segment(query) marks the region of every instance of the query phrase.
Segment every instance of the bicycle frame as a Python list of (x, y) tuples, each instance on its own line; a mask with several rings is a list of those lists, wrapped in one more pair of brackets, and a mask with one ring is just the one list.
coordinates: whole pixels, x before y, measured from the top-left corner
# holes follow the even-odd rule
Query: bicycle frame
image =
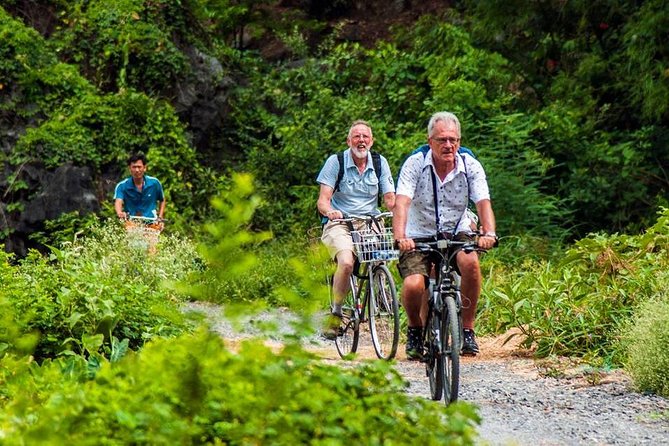
[(361, 263), (356, 260), (353, 273), (350, 280), (354, 299), (354, 316), (358, 323), (364, 323), (368, 321), (365, 315), (368, 314), (367, 308), (371, 294), (373, 297), (373, 289), (370, 285), (372, 282), (372, 276), (373, 268), (377, 265), (385, 264), (385, 262), (376, 262), (373, 264)]
[(426, 365), (426, 373), (430, 381), (431, 395), (433, 400), (440, 400), (443, 394), (446, 404), (456, 401), (458, 396), (459, 386), (459, 358), (462, 345), (462, 332), (460, 282), (460, 276), (451, 263), (459, 251), (471, 252), (479, 250), (475, 242), (467, 241), (436, 240), (431, 242), (423, 243), (416, 243), (416, 249), (423, 252), (436, 253), (441, 259), (436, 269), (436, 277), (430, 279), (427, 320), (422, 335), (423, 344), (425, 348), (424, 361)]
[[(356, 260), (350, 280), (351, 291), (344, 302), (341, 334), (335, 341), (339, 354), (344, 357), (357, 351), (361, 323), (369, 323), (370, 334), (377, 356), (383, 359), (390, 359), (394, 357), (399, 341), (399, 308), (394, 281), (390, 272), (387, 268), (386, 262), (397, 258), (398, 252), (393, 249), (392, 232), (379, 223), (379, 219), (393, 215), (389, 213), (385, 213), (378, 216), (352, 216), (339, 220), (348, 223), (352, 235)], [(362, 222), (364, 227), (358, 227)]]

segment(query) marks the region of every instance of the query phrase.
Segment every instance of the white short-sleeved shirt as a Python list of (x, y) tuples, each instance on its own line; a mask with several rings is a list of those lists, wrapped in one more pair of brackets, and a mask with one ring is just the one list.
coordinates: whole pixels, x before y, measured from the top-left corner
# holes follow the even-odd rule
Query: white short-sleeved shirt
[[(464, 231), (468, 231), (470, 222), (465, 213), (469, 199), (476, 203), (481, 200), (490, 198), (486, 176), (482, 166), (476, 159), (467, 154), (456, 154), (456, 168), (448, 174), (442, 182), (434, 170), (432, 152), (430, 149), (425, 155), (419, 152), (409, 157), (405, 162), (400, 171), (397, 188), (397, 195), (405, 195), (412, 199), (407, 216), (406, 238), (423, 238), (432, 237), (439, 233), (450, 233)], [(432, 176), (429, 169), (433, 170), (436, 183), (439, 211), (439, 228), (436, 227), (436, 220)]]
[[(372, 215), (378, 213), (378, 193), (380, 188), (382, 194), (395, 191), (394, 181), (387, 160), (381, 155), (381, 174), (378, 179), (374, 169), (371, 153), (368, 152), (367, 166), (361, 175), (353, 161), (350, 148), (344, 151), (344, 171), (339, 186), (339, 190), (334, 191), (331, 202), (332, 207), (347, 214), (362, 215)], [(338, 156), (334, 154), (327, 159), (317, 178), (317, 182), (334, 188), (339, 170)]]

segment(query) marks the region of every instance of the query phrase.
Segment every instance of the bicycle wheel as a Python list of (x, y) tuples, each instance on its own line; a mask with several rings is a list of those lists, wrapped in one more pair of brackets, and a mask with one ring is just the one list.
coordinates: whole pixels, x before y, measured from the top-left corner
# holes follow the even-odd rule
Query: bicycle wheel
[(443, 395), (444, 385), (444, 357), (439, 350), (439, 346), (441, 335), (441, 321), (440, 312), (432, 311), (425, 330), (427, 330), (426, 336), (425, 367), (430, 385), (430, 395), (434, 401), (439, 401)]
[(440, 400), (443, 394), (445, 361), (440, 349), (441, 331), (442, 327), (441, 318), (441, 312), (434, 308), (430, 308), (427, 324), (425, 328), (426, 332), (425, 360), (426, 364), (426, 372), (430, 386), (431, 398), (436, 401)]
[(454, 297), (449, 295), (443, 296), (444, 304), (444, 316), (442, 319), (442, 349), (444, 361), (444, 400), (447, 405), (457, 400), (459, 388), (459, 370), (460, 348), (461, 342), (459, 317), (457, 313), (457, 309)]
[(378, 358), (389, 360), (396, 355), (399, 339), (400, 324), (398, 303), (395, 284), (389, 269), (384, 265), (380, 265), (374, 268), (373, 274), (372, 289), (367, 291), (370, 332), (373, 345)]
[(359, 320), (357, 313), (355, 301), (354, 297), (358, 290), (357, 281), (353, 275), (350, 280), (350, 289), (343, 302), (342, 309), (342, 323), (340, 331), (335, 339), (336, 348), (340, 356), (344, 358), (357, 351), (360, 332), (359, 331)]

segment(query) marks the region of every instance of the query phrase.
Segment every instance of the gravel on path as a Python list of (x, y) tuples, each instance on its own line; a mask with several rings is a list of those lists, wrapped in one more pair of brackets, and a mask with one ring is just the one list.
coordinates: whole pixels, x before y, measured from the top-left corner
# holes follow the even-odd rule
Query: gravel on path
[[(482, 418), (478, 431), (481, 445), (545, 446), (566, 445), (669, 445), (669, 399), (633, 391), (628, 377), (620, 370), (606, 372), (598, 371), (596, 375), (588, 374), (573, 368), (556, 377), (547, 376), (533, 359), (518, 355), (517, 344), (504, 344), (504, 337), (478, 339), (483, 353), (475, 358), (462, 358), (459, 399), (476, 405)], [(255, 322), (274, 318), (288, 326), (290, 315), (280, 309), (272, 315), (252, 316), (244, 326), (249, 328), (245, 333), (235, 332), (222, 316), (219, 307), (201, 303), (189, 303), (186, 310), (205, 313), (215, 331), (228, 340), (256, 335)], [(408, 382), (407, 393), (420, 398), (429, 398), (429, 386), (423, 363), (406, 361), (401, 345), (394, 366)], [(333, 342), (314, 336), (305, 342), (306, 348), (316, 351), (327, 361), (339, 361)], [(360, 346), (360, 360), (375, 358), (369, 341), (362, 338)], [(280, 340), (270, 341), (280, 345)]]

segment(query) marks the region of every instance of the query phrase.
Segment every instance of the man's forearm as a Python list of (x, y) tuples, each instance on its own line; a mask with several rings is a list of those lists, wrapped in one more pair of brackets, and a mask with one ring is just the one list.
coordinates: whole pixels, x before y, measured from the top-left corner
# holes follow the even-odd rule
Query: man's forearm
[(483, 200), (476, 204), (479, 216), (481, 223), (481, 229), (484, 234), (495, 234), (496, 230), (496, 222), (494, 214), (492, 208), (490, 200)]
[(121, 218), (125, 216), (123, 209), (123, 200), (119, 199), (116, 199), (114, 203), (115, 210), (117, 217)]
[(402, 196), (395, 196), (395, 205), (393, 211), (393, 233), (395, 239), (401, 239), (405, 238), (406, 234), (406, 228), (408, 208), (410, 201), (408, 197)]

